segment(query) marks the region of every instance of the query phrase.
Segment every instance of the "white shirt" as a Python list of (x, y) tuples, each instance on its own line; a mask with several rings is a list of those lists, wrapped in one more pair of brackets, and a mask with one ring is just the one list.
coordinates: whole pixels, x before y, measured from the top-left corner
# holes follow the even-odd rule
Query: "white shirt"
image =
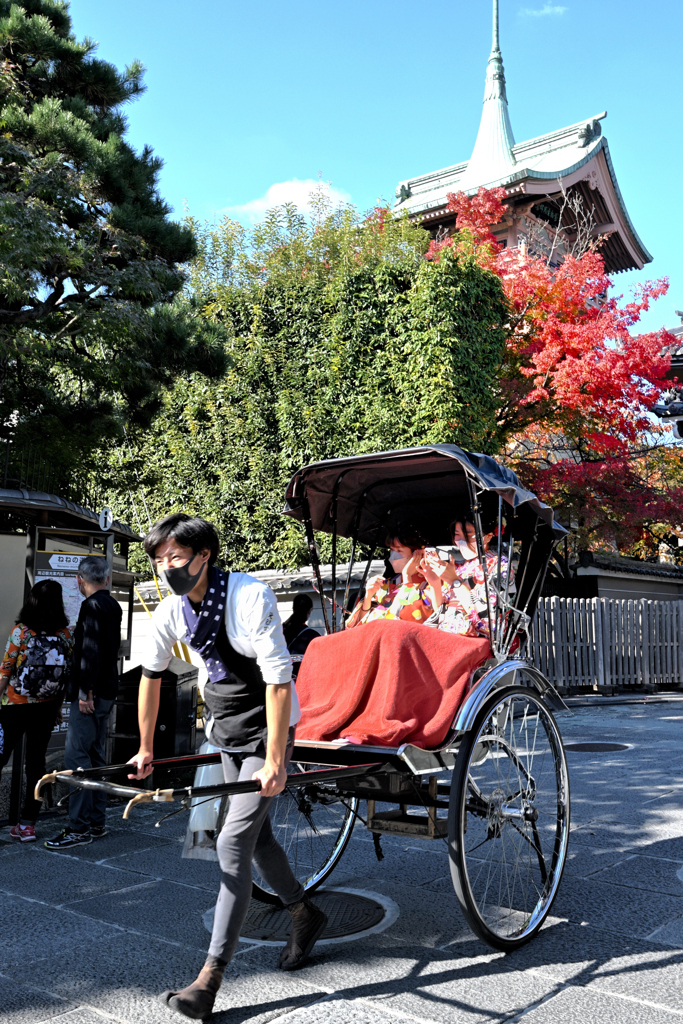
[[(229, 572), (225, 612), (225, 629), (230, 644), (239, 654), (256, 660), (266, 684), (275, 685), (291, 682), (292, 700), (291, 705), (290, 726), (296, 725), (301, 716), (299, 703), (292, 677), (292, 663), (284, 637), (275, 594), (267, 585), (245, 573)], [(189, 635), (182, 608), (182, 596), (170, 595), (162, 600), (152, 614), (151, 626), (142, 661), (143, 668), (153, 678), (167, 669), (171, 659), (173, 646), (178, 640), (189, 644)]]

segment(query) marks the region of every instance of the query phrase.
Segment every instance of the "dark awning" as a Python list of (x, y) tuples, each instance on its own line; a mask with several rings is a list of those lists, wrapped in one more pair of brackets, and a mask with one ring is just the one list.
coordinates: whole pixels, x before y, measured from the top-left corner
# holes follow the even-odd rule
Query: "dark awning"
[(443, 534), (447, 523), (469, 508), (468, 476), (481, 490), (490, 494), (489, 511), (494, 511), (498, 495), (523, 520), (530, 526), (539, 520), (549, 527), (557, 540), (567, 531), (554, 520), (552, 509), (523, 487), (514, 473), (487, 455), (467, 452), (455, 445), (443, 444), (328, 460), (303, 467), (294, 474), (286, 490), (284, 514), (302, 521), (304, 494), (308, 501), (313, 529), (332, 533), (335, 489), (337, 497), (337, 533), (344, 538), (356, 534), (361, 543), (373, 543), (378, 528), (388, 517), (406, 515), (429, 521)]
[[(0, 511), (10, 511), (18, 513), (33, 521), (38, 521), (42, 526), (42, 520), (51, 527), (69, 529), (100, 530), (98, 513), (52, 494), (33, 490), (0, 488)], [(115, 521), (108, 533), (113, 533), (117, 540), (140, 541), (141, 539), (128, 525)]]

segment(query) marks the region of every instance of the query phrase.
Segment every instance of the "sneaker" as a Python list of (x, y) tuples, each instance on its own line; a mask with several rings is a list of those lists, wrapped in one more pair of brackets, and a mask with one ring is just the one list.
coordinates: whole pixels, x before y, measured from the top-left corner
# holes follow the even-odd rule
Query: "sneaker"
[(36, 841), (35, 826), (31, 825), (23, 825), (17, 824), (10, 830), (10, 836), (23, 842), (31, 842)]
[(93, 840), (102, 838), (108, 834), (107, 826), (91, 826), (90, 830), (90, 834)]
[(61, 833), (54, 838), (45, 842), (44, 845), (48, 850), (60, 850), (82, 845), (90, 844), (92, 841), (92, 837), (89, 831), (80, 833), (65, 828)]

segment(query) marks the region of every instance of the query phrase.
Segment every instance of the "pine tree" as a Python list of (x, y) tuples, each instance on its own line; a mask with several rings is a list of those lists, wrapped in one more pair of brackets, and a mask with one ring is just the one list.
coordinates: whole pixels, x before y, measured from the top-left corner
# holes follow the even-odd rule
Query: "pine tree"
[(95, 43), (75, 40), (66, 2), (57, 0), (0, 1), (0, 367), (0, 436), (39, 440), (44, 451), (65, 464), (87, 463), (88, 454), (104, 437), (120, 431), (123, 422), (147, 423), (156, 409), (160, 391), (180, 368), (219, 374), (225, 366), (220, 331), (195, 314), (191, 301), (183, 298), (184, 265), (197, 251), (191, 228), (171, 221), (169, 209), (157, 190), (161, 162), (147, 146), (138, 154), (125, 139), (127, 124), (121, 109), (144, 91), (142, 65), (135, 61), (122, 72), (94, 56)]

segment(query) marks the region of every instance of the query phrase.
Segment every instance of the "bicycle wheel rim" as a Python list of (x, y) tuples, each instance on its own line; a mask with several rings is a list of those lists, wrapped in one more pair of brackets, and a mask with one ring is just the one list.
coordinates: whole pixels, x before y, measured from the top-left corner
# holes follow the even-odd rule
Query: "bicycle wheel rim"
[(496, 694), (483, 708), (470, 736), (463, 742), (454, 780), (457, 793), (450, 824), (453, 880), (463, 911), (474, 932), (495, 948), (510, 950), (528, 941), (540, 928), (557, 893), (565, 861), (569, 829), (569, 791), (567, 767), (559, 731), (549, 710), (531, 689), (515, 688)]
[[(274, 799), (270, 815), (273, 834), (287, 856), (294, 874), (309, 894), (318, 888), (334, 870), (351, 838), (359, 802), (357, 798), (341, 798), (332, 782), (293, 790), (286, 790)], [(277, 904), (281, 902), (254, 865), (253, 880), (253, 896), (263, 902)], [(293, 762), (288, 767), (289, 772), (300, 772), (329, 766), (305, 765)]]

